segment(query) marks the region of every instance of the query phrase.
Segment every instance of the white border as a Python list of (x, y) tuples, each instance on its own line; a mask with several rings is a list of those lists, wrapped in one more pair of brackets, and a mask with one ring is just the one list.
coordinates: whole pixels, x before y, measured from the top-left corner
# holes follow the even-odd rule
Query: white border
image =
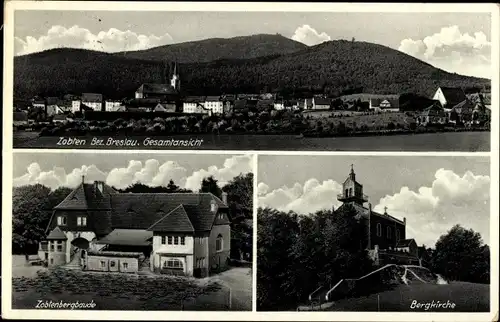
[(30, 149), (16, 150), (16, 153), (112, 153), (137, 154), (146, 152), (152, 154), (254, 154), (254, 216), (257, 205), (257, 155), (358, 155), (380, 155), (403, 156), (407, 155), (458, 156), (482, 156), (491, 158), (491, 237), (491, 313), (422, 313), (330, 312), (255, 312), (256, 304), (256, 249), (257, 222), (255, 217), (254, 221), (253, 312), (162, 312), (128, 311), (91, 311), (11, 310), (11, 219), (12, 203), (11, 175), (12, 169), (12, 115), (11, 111), (13, 87), (13, 42), (14, 10), (98, 10), (129, 11), (255, 11), (282, 12), (284, 7), (289, 12), (462, 12), (466, 13), (487, 12), (492, 14), (492, 69), (499, 72), (499, 10), (496, 4), (423, 4), (409, 3), (405, 4), (347, 3), (237, 3), (221, 2), (217, 3), (199, 2), (185, 3), (175, 2), (165, 3), (141, 2), (139, 7), (135, 2), (122, 2), (40, 1), (10, 1), (5, 4), (4, 38), (3, 171), (3, 182), (2, 251), (3, 256), (2, 275), (2, 316), (6, 318), (41, 319), (158, 320), (284, 320), (295, 321), (299, 320), (390, 321), (498, 321), (498, 250), (499, 204), (498, 200), (499, 164), (499, 92), (492, 89), (499, 89), (499, 74), (494, 72), (491, 86), (492, 94), (491, 153), (395, 152), (334, 152), (292, 151), (288, 152), (274, 151), (221, 151), (199, 150), (194, 151), (128, 150), (56, 150)]

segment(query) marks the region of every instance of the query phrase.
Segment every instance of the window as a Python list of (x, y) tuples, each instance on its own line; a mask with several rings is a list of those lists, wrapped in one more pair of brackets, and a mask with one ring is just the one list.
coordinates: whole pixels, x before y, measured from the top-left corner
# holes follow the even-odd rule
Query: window
[(168, 258), (163, 264), (163, 268), (179, 269), (183, 269), (183, 263), (181, 260), (174, 258)]
[(57, 220), (57, 224), (60, 226), (68, 225), (67, 224), (67, 220), (66, 216), (58, 216)]
[(345, 189), (345, 197), (348, 197), (349, 195), (349, 190), (347, 189)]
[(396, 231), (396, 240), (399, 241), (400, 237), (400, 231), (398, 228)]
[(100, 261), (101, 268), (107, 267), (106, 266), (106, 262), (104, 261)]
[(128, 264), (129, 263), (126, 262), (122, 263), (122, 265), (124, 270), (128, 269)]
[(78, 217), (77, 218), (77, 226), (86, 226), (87, 221), (86, 219), (88, 218), (80, 216)]
[(62, 248), (63, 244), (62, 246), (62, 241), (57, 241), (57, 250), (58, 252), (62, 252), (63, 246)]
[(197, 262), (196, 264), (197, 268), (201, 268), (205, 267), (205, 262), (206, 264), (205, 257), (199, 257), (201, 258), (197, 258)]
[(387, 238), (390, 239), (392, 238), (392, 234), (391, 227), (387, 227)]
[(166, 244), (166, 236), (161, 236), (161, 244), (164, 245)]
[(352, 188), (349, 188), (349, 197), (351, 197), (353, 195), (352, 190)]
[(181, 245), (185, 245), (185, 238), (186, 237), (182, 236), (180, 238), (180, 243)]
[(381, 225), (379, 222), (376, 227), (377, 235), (379, 237), (381, 237), (382, 231)]
[(171, 245), (172, 243), (172, 236), (168, 236), (168, 244)]
[(55, 248), (54, 243), (49, 241), (50, 251), (54, 251)]
[(115, 267), (116, 266), (116, 262), (114, 261), (110, 261), (110, 267)]
[(178, 236), (174, 236), (174, 245), (178, 245), (179, 243), (179, 237)]
[(217, 252), (222, 251), (223, 247), (223, 238), (221, 234), (219, 234), (216, 240), (216, 250)]
[(54, 259), (52, 257), (50, 260), (51, 264), (54, 264)]

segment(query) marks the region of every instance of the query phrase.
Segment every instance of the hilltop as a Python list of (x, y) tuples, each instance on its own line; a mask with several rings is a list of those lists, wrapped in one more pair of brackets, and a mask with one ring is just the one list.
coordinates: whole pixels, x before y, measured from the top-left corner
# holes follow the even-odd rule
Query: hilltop
[[(464, 76), (446, 72), (396, 50), (377, 44), (341, 40), (328, 42), (310, 47), (296, 45), (304, 48), (293, 52), (285, 53), (290, 47), (278, 41), (275, 46), (268, 47), (269, 42), (259, 40), (285, 38), (280, 36), (257, 35), (252, 37), (241, 37), (225, 40), (229, 45), (224, 48), (213, 49), (214, 44), (222, 40), (212, 39), (178, 45), (197, 48), (190, 58), (174, 57), (179, 61), (188, 61), (205, 57), (203, 53), (211, 53), (212, 57), (225, 57), (214, 61), (199, 61), (180, 64), (182, 91), (186, 94), (209, 94), (281, 91), (290, 94), (311, 93), (316, 92), (336, 96), (353, 91), (380, 94), (412, 92), (428, 96), (432, 95), (438, 86), (448, 86), (465, 87), (490, 85), (490, 80)], [(14, 62), (14, 90), (16, 99), (30, 98), (34, 95), (59, 95), (67, 93), (98, 92), (112, 98), (131, 97), (140, 84), (146, 82), (157, 82), (161, 81), (162, 61), (152, 60), (152, 53), (164, 47), (160, 47), (147, 51), (116, 54), (109, 54), (87, 50), (63, 48), (17, 57)], [(253, 52), (238, 53), (237, 46), (242, 41), (253, 44)], [(261, 52), (264, 56), (248, 58)], [(269, 52), (281, 52), (270, 55)]]
[(145, 50), (121, 52), (114, 55), (123, 56), (130, 58), (160, 61), (162, 60), (173, 61), (177, 60), (180, 63), (185, 63), (208, 62), (223, 59), (247, 59), (278, 54), (286, 54), (296, 52), (308, 47), (303, 44), (280, 35), (258, 34), (259, 35), (244, 36), (229, 38), (214, 38), (197, 41), (193, 41), (169, 45), (161, 46)]

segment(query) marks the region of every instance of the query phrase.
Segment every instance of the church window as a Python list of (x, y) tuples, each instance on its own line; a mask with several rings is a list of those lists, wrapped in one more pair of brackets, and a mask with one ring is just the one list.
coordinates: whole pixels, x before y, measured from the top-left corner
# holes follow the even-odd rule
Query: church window
[(345, 189), (345, 197), (349, 197), (349, 190), (347, 189)]
[(381, 237), (382, 233), (382, 228), (380, 223), (378, 223), (376, 227), (377, 232), (377, 236), (380, 237)]
[(387, 238), (390, 239), (392, 238), (392, 234), (391, 227), (387, 227)]
[(222, 251), (223, 247), (223, 238), (221, 234), (220, 233), (217, 237), (216, 242), (216, 251), (218, 252)]
[(123, 264), (123, 269), (126, 270), (128, 269), (128, 264), (129, 263), (125, 262)]
[(400, 231), (398, 228), (396, 231), (396, 240), (399, 241), (400, 237)]
[(353, 195), (352, 190), (352, 188), (349, 188), (349, 197), (351, 197)]

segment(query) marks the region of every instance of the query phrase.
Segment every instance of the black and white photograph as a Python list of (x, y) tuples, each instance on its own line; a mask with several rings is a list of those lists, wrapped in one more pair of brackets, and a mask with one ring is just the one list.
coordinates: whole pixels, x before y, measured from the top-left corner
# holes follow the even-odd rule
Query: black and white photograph
[(122, 310), (203, 311), (250, 311), (252, 307), (252, 245), (253, 157), (249, 155), (208, 155), (195, 159), (190, 155), (146, 154), (111, 154), (107, 155), (84, 153), (14, 153), (12, 213), (12, 309)]
[(325, 12), (167, 11), (97, 11), (87, 10), (15, 10), (14, 15), (13, 42), (13, 148), (157, 149), (212, 150), (369, 151), (490, 151), (491, 89), (492, 67), (491, 12)]
[(490, 159), (486, 157), (380, 156), (284, 156), (260, 155), (258, 162), (257, 269), (257, 311), (264, 311), (444, 312), (490, 312)]

